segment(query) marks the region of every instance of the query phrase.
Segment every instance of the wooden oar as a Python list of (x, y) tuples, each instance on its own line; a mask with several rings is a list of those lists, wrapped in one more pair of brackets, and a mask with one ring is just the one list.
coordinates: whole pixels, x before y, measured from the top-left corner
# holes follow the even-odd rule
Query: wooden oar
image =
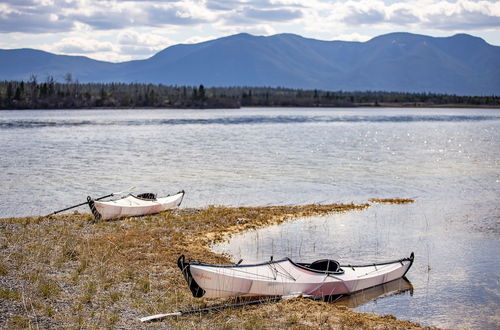
[[(58, 213), (66, 211), (74, 208), (88, 204), (88, 201), (82, 203), (65, 208), (54, 212), (46, 216), (54, 215)], [(93, 200), (100, 200), (106, 198), (111, 197), (115, 195), (121, 194), (128, 191), (132, 190), (136, 187), (131, 187), (123, 191), (117, 192), (112, 193), (95, 199)]]
[(205, 308), (189, 310), (185, 311), (179, 311), (170, 313), (162, 314), (158, 314), (146, 317), (140, 319), (141, 322), (158, 321), (173, 316), (178, 316), (196, 313), (202, 313), (230, 308), (235, 308), (245, 306), (255, 305), (270, 302), (275, 302), (286, 299), (290, 299), (300, 297), (310, 297), (299, 293), (297, 294), (293, 294), (282, 296), (278, 296), (270, 298), (263, 299), (245, 302), (226, 305), (214, 306)]

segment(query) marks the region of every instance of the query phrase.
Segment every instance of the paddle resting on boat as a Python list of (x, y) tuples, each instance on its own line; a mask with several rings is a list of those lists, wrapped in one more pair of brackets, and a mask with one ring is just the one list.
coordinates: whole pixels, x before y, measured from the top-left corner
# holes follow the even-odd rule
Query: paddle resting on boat
[(363, 265), (340, 265), (337, 261), (325, 259), (316, 261), (312, 263), (296, 263), (288, 258), (256, 264), (238, 265), (215, 265), (198, 262), (186, 261), (183, 254), (178, 259), (178, 266), (182, 272), (194, 297), (218, 298), (223, 297), (248, 296), (282, 296), (294, 294), (301, 294), (316, 297), (344, 294), (348, 294), (395, 280), (403, 277), (408, 271), (414, 261), (414, 254), (412, 251), (410, 257), (392, 261)]

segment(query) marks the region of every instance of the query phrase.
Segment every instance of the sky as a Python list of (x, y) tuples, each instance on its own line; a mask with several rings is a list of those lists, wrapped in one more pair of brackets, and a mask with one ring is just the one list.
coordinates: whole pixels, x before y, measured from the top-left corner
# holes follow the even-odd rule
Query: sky
[(159, 1), (135, 0), (0, 0), (0, 49), (35, 48), (58, 54), (81, 55), (100, 60), (116, 62), (147, 58), (170, 46), (181, 43), (195, 43), (243, 32), (265, 36), (283, 33), (293, 33), (309, 38), (327, 40), (366, 41), (378, 35), (394, 32), (408, 32), (444, 38), (461, 32), (480, 37), (491, 44), (500, 46), (500, 1), (446, 0), (431, 1), (425, 0), (372, 0), (349, 1), (331, 0), (171, 0)]

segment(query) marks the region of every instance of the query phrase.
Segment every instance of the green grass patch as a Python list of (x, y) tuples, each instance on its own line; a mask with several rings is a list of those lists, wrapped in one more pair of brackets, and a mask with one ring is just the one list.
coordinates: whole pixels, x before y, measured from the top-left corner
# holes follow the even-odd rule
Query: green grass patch
[(21, 295), (19, 292), (7, 288), (3, 288), (1, 289), (0, 290), (0, 299), (5, 300), (16, 300), (20, 299)]
[(7, 266), (2, 263), (0, 263), (0, 276), (6, 276), (8, 274), (8, 270)]
[(30, 319), (24, 316), (20, 315), (14, 315), (8, 322), (8, 328), (11, 329), (32, 329), (32, 323)]
[(136, 281), (134, 288), (138, 291), (142, 292), (143, 293), (148, 293), (151, 289), (151, 283), (148, 277), (147, 276), (143, 276), (139, 278)]
[(56, 297), (61, 291), (61, 290), (58, 284), (53, 280), (45, 278), (41, 278), (38, 282), (37, 289), (38, 293), (44, 298), (47, 299)]

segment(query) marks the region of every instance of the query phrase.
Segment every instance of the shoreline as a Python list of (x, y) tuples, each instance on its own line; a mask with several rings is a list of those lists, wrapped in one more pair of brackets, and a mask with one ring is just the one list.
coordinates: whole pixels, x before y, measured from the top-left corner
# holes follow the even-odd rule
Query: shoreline
[(280, 105), (275, 106), (271, 105), (242, 106), (238, 107), (146, 107), (90, 107), (56, 108), (52, 109), (42, 108), (24, 108), (8, 109), (0, 108), (0, 112), (3, 111), (60, 111), (83, 110), (159, 110), (219, 110), (232, 110), (253, 109), (257, 108), (262, 109), (272, 108), (283, 109), (328, 109), (357, 109), (368, 108), (379, 109), (390, 108), (413, 109), (500, 109), (500, 105), (477, 105), (455, 104), (421, 104), (415, 105), (388, 103), (379, 103), (378, 105), (374, 104), (358, 104), (346, 106), (319, 105), (315, 106), (293, 105), (288, 105), (284, 106)]
[[(252, 328), (278, 328), (288, 327), (315, 328), (325, 326), (336, 328), (353, 327), (365, 329), (379, 327), (401, 329), (418, 329), (420, 325), (407, 321), (398, 320), (392, 315), (381, 316), (353, 312), (346, 307), (301, 298), (204, 314), (176, 317), (153, 324), (141, 324), (139, 318), (148, 315), (232, 303), (235, 299), (215, 299), (193, 298), (176, 264), (179, 255), (184, 254), (187, 258), (212, 263), (230, 263), (229, 258), (210, 250), (210, 244), (226, 240), (234, 234), (309, 216), (316, 216), (366, 209), (370, 204), (354, 204), (248, 207), (209, 206), (201, 209), (176, 209), (155, 215), (93, 223), (93, 217), (89, 214), (76, 213), (44, 217), (12, 218), (0, 219), (0, 283), (2, 287), (0, 305), (0, 327), (28, 327), (33, 326), (45, 328), (90, 327), (145, 328), (158, 327), (197, 328), (201, 327)], [(394, 203), (392, 199), (380, 199), (379, 202)]]

